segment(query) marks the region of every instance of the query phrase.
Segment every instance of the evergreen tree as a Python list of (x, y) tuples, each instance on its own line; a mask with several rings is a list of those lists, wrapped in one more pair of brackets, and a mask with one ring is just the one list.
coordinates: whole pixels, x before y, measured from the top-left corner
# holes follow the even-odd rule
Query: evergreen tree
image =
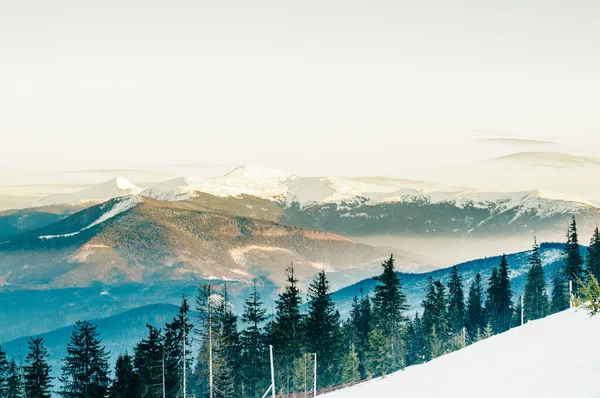
[(586, 261), (586, 266), (588, 274), (592, 275), (597, 279), (595, 280), (600, 280), (600, 234), (599, 229), (597, 226), (596, 228), (590, 242), (590, 244), (587, 250)]
[(237, 397), (241, 391), (241, 355), (239, 337), (237, 326), (237, 317), (233, 313), (231, 304), (228, 293), (227, 284), (225, 284), (222, 289), (221, 296), (215, 311), (215, 319), (217, 323), (217, 327), (215, 335), (214, 357), (215, 361), (215, 380), (216, 392), (215, 397), (221, 397), (226, 398)]
[(448, 283), (448, 325), (452, 334), (456, 335), (460, 334), (465, 326), (465, 318), (466, 316), (465, 311), (464, 294), (462, 280), (461, 276), (459, 274), (456, 266), (454, 266), (450, 276), (450, 280)]
[(7, 359), (6, 353), (3, 351), (0, 345), (0, 397), (4, 397), (6, 394), (6, 382), (8, 378), (9, 363)]
[(348, 353), (345, 357), (343, 363), (342, 369), (341, 384), (344, 385), (357, 382), (361, 379), (359, 371), (359, 361), (358, 356), (355, 350), (354, 344), (352, 344)]
[(145, 398), (155, 398), (162, 397), (162, 391), (163, 387), (162, 380), (162, 373), (164, 354), (164, 344), (161, 330), (147, 324), (148, 332), (148, 337), (144, 339), (136, 345), (134, 353), (134, 366), (136, 374), (139, 376), (141, 393), (140, 397)]
[(47, 361), (49, 353), (45, 346), (43, 338), (30, 338), (28, 344), (29, 348), (29, 352), (26, 358), (26, 364), (24, 367), (24, 390), (28, 398), (51, 398), (52, 385), (51, 368)]
[(414, 318), (408, 323), (406, 341), (407, 339), (407, 350), (406, 362), (408, 366), (423, 363), (426, 356), (424, 354), (424, 350), (426, 346), (421, 320), (418, 313), (416, 313)]
[[(409, 308), (406, 302), (406, 296), (402, 290), (402, 286), (399, 278), (395, 270), (394, 259), (392, 254), (389, 259), (382, 264), (383, 270), (382, 274), (374, 279), (379, 283), (374, 287), (373, 308), (373, 315), (374, 329), (377, 330), (378, 343), (385, 345), (380, 349), (387, 349), (388, 354), (383, 357), (386, 359), (382, 370), (385, 374), (401, 369), (404, 365), (404, 339), (406, 319), (403, 313)], [(376, 347), (375, 343), (371, 342), (371, 346)]]
[(481, 275), (478, 273), (470, 286), (467, 303), (466, 318), (466, 327), (472, 340), (474, 339), (478, 330), (482, 330), (485, 326), (486, 322), (485, 317), (485, 312), (483, 306), (483, 288)]
[(578, 239), (577, 226), (575, 216), (573, 216), (572, 221), (568, 229), (567, 237), (567, 241), (565, 245), (565, 273), (564, 275), (567, 282), (572, 281), (573, 289), (573, 293), (576, 297), (578, 294), (578, 287), (576, 281), (584, 278), (583, 267), (583, 259), (581, 255)]
[(525, 286), (524, 297), (524, 303), (525, 319), (528, 321), (538, 319), (546, 316), (548, 312), (548, 299), (546, 289), (546, 284), (538, 247), (537, 241), (534, 240), (534, 245), (530, 257), (530, 263), (531, 267), (528, 273)]
[(184, 295), (181, 303), (178, 314), (171, 323), (167, 323), (165, 327), (164, 342), (165, 391), (167, 396), (175, 398), (183, 398), (183, 380), (184, 352), (185, 350), (186, 364), (185, 362), (186, 369), (190, 374), (192, 373), (191, 362), (191, 349), (190, 336), (193, 326), (188, 318), (189, 305)]
[(578, 281), (580, 285), (581, 302), (581, 306), (588, 311), (588, 312), (592, 317), (600, 312), (600, 285), (594, 276), (595, 275), (590, 274), (587, 282)]
[(14, 360), (9, 360), (8, 366), (8, 370), (6, 382), (6, 395), (3, 396), (3, 398), (23, 398), (23, 382), (21, 374), (21, 369), (17, 365)]
[(318, 358), (317, 373), (318, 388), (328, 387), (339, 384), (339, 368), (343, 359), (342, 346), (341, 347), (342, 335), (340, 325), (340, 316), (333, 302), (324, 269), (315, 277), (308, 289), (308, 315), (306, 321), (306, 347), (308, 352), (316, 353)]
[[(444, 286), (441, 281), (435, 281), (430, 277), (428, 281), (427, 294), (422, 304), (423, 310), (422, 324), (423, 326), (423, 332), (426, 337), (428, 348), (426, 352), (428, 360), (436, 357), (442, 354), (449, 336), (448, 331), (447, 314), (448, 314), (445, 290)], [(437, 356), (432, 356), (434, 354)]]
[(59, 379), (62, 385), (59, 395), (68, 398), (103, 398), (107, 396), (110, 382), (109, 373), (108, 354), (102, 344), (97, 331), (97, 326), (93, 325), (86, 321), (78, 321), (75, 326), (67, 347), (68, 354), (63, 360), (62, 375)]
[(260, 398), (269, 386), (269, 356), (268, 348), (266, 344), (266, 338), (262, 326), (266, 319), (266, 311), (263, 306), (255, 281), (250, 298), (246, 298), (242, 320), (247, 325), (241, 334), (243, 386), (244, 396), (250, 398)]
[(356, 338), (354, 342), (357, 355), (359, 359), (359, 372), (361, 376), (361, 380), (367, 378), (367, 355), (370, 349), (369, 337), (372, 330), (372, 311), (370, 297), (362, 295), (362, 288), (361, 290), (361, 298), (359, 299), (355, 296), (355, 304), (353, 304), (351, 315), (351, 322), (356, 332)]
[(276, 303), (276, 312), (274, 321), (271, 326), (270, 331), (270, 341), (272, 342), (277, 369), (279, 369), (280, 379), (276, 381), (276, 385), (280, 386), (284, 393), (291, 393), (294, 389), (293, 382), (295, 361), (301, 357), (303, 349), (303, 321), (300, 311), (300, 306), (302, 302), (298, 285), (298, 281), (295, 277), (293, 263), (286, 269), (287, 277), (287, 284), (284, 291), (280, 293)]
[(489, 323), (487, 324), (482, 337), (484, 339), (486, 339), (493, 336), (494, 335), (492, 325), (491, 327), (491, 323), (487, 322)]
[(495, 325), (493, 324), (494, 333), (501, 333), (509, 329), (513, 311), (512, 302), (512, 291), (508, 268), (508, 262), (505, 254), (503, 255), (498, 268), (497, 281), (498, 284), (496, 292), (495, 303)]
[(499, 286), (498, 270), (495, 266), (491, 271), (488, 281), (487, 296), (485, 304), (485, 314), (488, 322), (495, 326), (496, 320), (498, 317), (498, 308)]
[(133, 359), (126, 351), (125, 353), (118, 356), (115, 367), (115, 378), (110, 389), (110, 398), (133, 398), (142, 397), (143, 395), (140, 377), (134, 370)]
[(550, 313), (556, 313), (562, 311), (570, 307), (570, 299), (562, 269), (557, 268), (554, 273), (552, 280), (552, 297)]
[(213, 334), (216, 334), (218, 328), (215, 315), (215, 294), (213, 285), (208, 284), (200, 286), (196, 299), (196, 310), (198, 314), (198, 319), (196, 327), (196, 332), (200, 345), (194, 371), (194, 379), (193, 388), (198, 398), (206, 398), (214, 395), (214, 387), (211, 393), (210, 377), (211, 369), (213, 366)]

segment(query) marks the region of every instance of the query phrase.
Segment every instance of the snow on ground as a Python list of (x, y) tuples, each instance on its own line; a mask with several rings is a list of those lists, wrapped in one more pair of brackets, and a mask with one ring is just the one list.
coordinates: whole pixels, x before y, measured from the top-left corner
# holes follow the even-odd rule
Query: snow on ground
[(142, 201), (136, 196), (128, 196), (118, 199), (116, 199), (112, 207), (108, 211), (103, 214), (96, 220), (89, 225), (75, 232), (71, 233), (56, 235), (48, 235), (40, 236), (37, 238), (44, 240), (51, 239), (68, 237), (76, 235), (81, 232), (91, 228), (108, 220), (138, 205)]
[(592, 318), (582, 310), (572, 309), (522, 326), (480, 342), (422, 365), (414, 366), (379, 379), (324, 395), (328, 398), (404, 397), (417, 398), (443, 397), (454, 398), (505, 398), (509, 397), (546, 398), (559, 397), (600, 398), (600, 314)]

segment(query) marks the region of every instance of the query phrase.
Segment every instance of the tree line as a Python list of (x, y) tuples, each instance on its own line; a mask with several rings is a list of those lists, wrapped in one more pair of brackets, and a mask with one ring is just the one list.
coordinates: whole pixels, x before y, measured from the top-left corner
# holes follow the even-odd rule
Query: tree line
[[(539, 246), (535, 240), (529, 258), (530, 268), (527, 275), (523, 297), (514, 301), (508, 259), (504, 254), (485, 282), (478, 273), (466, 289), (464, 280), (457, 267), (453, 268), (447, 283), (429, 278), (420, 311), (409, 317), (406, 296), (395, 268), (393, 255), (383, 263), (372, 294), (355, 296), (347, 319), (342, 319), (334, 303), (325, 271), (318, 272), (306, 292), (307, 311), (301, 311), (303, 299), (292, 263), (286, 270), (287, 282), (276, 300), (274, 314), (267, 314), (256, 284), (245, 301), (241, 317), (234, 313), (227, 286), (202, 285), (195, 300), (195, 311), (192, 316), (187, 298), (183, 297), (178, 314), (161, 329), (147, 324), (147, 336), (136, 345), (132, 353), (124, 352), (118, 356), (112, 377), (109, 367), (109, 355), (102, 343), (96, 326), (86, 321), (75, 323), (57, 383), (52, 379), (47, 359), (49, 355), (42, 338), (31, 338), (25, 364), (22, 368), (0, 351), (0, 398), (50, 398), (55, 383), (59, 396), (69, 398), (143, 398), (192, 396), (200, 398), (261, 398), (271, 384), (269, 346), (273, 347), (276, 388), (279, 394), (312, 390), (312, 360), (317, 354), (317, 389), (351, 383), (388, 374), (408, 366), (425, 362), (521, 324), (568, 308), (572, 301), (582, 297), (586, 302), (594, 293), (600, 299), (600, 231), (595, 230), (585, 257), (581, 254), (575, 217), (568, 228), (563, 267), (558, 268), (551, 279), (551, 294), (549, 298)], [(569, 292), (569, 281), (574, 281), (572, 296)]]

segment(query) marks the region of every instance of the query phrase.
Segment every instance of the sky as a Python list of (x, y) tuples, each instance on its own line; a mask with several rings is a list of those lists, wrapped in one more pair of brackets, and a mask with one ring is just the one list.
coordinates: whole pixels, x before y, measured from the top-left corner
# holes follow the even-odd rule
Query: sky
[[(80, 173), (91, 170), (154, 170), (152, 177), (140, 176), (138, 183), (183, 172), (202, 173), (214, 165), (220, 170), (248, 162), (305, 175), (379, 175), (432, 180), (489, 189), (510, 190), (541, 186), (588, 195), (597, 194), (579, 189), (582, 166), (586, 181), (596, 174), (595, 163), (564, 167), (563, 154), (589, 159), (600, 152), (600, 1), (368, 1), (205, 1), (107, 0), (100, 2), (73, 0), (0, 0), (0, 186), (31, 184), (85, 184), (112, 173)], [(555, 181), (557, 167), (530, 160), (542, 151), (559, 157), (560, 181)], [(514, 158), (489, 163), (488, 159), (524, 152), (533, 152), (516, 172)]]

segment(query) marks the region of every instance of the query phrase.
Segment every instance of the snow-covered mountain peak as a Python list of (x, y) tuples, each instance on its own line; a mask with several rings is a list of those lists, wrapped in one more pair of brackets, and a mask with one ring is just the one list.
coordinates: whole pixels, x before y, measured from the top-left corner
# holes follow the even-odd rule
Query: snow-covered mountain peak
[(117, 177), (108, 181), (77, 192), (66, 194), (58, 194), (49, 196), (41, 200), (38, 205), (42, 206), (60, 204), (74, 204), (84, 202), (106, 201), (118, 197), (132, 195), (137, 195), (141, 193), (142, 189), (138, 187), (123, 177)]

